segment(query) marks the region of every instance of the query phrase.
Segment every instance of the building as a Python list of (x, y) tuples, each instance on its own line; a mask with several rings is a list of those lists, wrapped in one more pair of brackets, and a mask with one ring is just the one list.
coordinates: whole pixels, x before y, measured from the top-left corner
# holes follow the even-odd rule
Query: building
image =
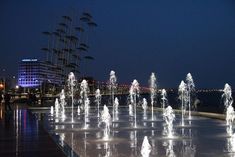
[(36, 87), (40, 86), (44, 83), (48, 83), (57, 85), (61, 85), (63, 82), (64, 81), (60, 75), (59, 70), (55, 65), (50, 64), (46, 62), (41, 61), (37, 59), (24, 59), (20, 61), (18, 71), (18, 85), (22, 87)]

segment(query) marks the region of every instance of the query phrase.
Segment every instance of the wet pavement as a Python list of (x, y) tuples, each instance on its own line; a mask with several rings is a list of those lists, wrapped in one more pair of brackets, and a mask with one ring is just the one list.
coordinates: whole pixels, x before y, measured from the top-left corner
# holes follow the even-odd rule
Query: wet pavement
[(13, 110), (10, 112), (5, 112), (4, 105), (2, 102), (0, 105), (0, 157), (38, 157), (65, 157), (65, 155), (62, 151), (43, 128), (41, 124), (38, 123), (33, 115), (27, 110), (27, 106), (23, 104), (17, 104), (13, 106)]
[[(161, 112), (154, 112), (154, 117), (151, 119), (151, 112), (149, 109), (145, 114), (142, 109), (138, 108), (136, 113), (137, 127), (134, 127), (134, 117), (129, 114), (128, 107), (119, 108), (118, 113), (111, 117), (115, 117), (113, 123), (110, 128), (110, 134), (109, 138), (104, 138), (104, 125), (97, 116), (97, 109), (91, 107), (89, 110), (89, 116), (85, 117), (85, 114), (75, 114), (77, 110), (75, 109), (73, 121), (72, 121), (70, 108), (65, 108), (65, 116), (63, 116), (58, 112), (50, 113), (50, 108), (43, 110), (35, 110), (33, 113), (42, 121), (44, 121), (44, 126), (53, 137), (63, 150), (66, 150), (68, 156), (74, 157), (78, 155), (82, 157), (128, 157), (145, 157), (145, 156), (141, 154), (142, 141), (146, 135), (152, 148), (150, 153), (147, 157), (156, 157), (154, 156), (166, 157), (235, 157), (235, 136), (229, 135), (227, 131), (229, 127), (224, 120), (213, 119), (205, 117), (193, 116), (190, 120), (185, 116), (184, 126), (181, 125), (181, 115), (177, 113), (173, 125), (173, 136), (167, 136), (167, 125), (166, 125)], [(113, 108), (109, 106), (111, 112)], [(85, 118), (87, 126), (85, 126)]]

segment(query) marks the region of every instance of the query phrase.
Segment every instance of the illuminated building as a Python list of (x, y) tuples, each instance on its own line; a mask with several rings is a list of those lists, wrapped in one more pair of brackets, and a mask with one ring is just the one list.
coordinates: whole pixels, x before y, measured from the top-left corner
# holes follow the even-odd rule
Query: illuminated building
[(53, 65), (46, 62), (41, 61), (37, 59), (24, 59), (19, 62), (18, 76), (18, 85), (22, 87), (35, 87), (39, 86), (43, 83), (57, 84), (58, 85), (62, 83), (62, 80), (59, 74), (59, 72), (57, 68)]

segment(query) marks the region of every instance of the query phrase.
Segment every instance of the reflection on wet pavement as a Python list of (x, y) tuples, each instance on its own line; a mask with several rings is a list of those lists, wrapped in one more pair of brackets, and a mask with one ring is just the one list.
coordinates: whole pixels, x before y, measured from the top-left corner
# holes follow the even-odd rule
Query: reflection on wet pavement
[(22, 104), (17, 104), (13, 106), (13, 110), (10, 112), (5, 112), (4, 105), (5, 104), (1, 103), (0, 108), (0, 156), (3, 157), (9, 156), (14, 157), (14, 156), (21, 157), (19, 156), (42, 157), (54, 157), (52, 156), (59, 157), (63, 157), (65, 156), (63, 152), (57, 146), (46, 131), (42, 127), (34, 117), (27, 111), (27, 107)]

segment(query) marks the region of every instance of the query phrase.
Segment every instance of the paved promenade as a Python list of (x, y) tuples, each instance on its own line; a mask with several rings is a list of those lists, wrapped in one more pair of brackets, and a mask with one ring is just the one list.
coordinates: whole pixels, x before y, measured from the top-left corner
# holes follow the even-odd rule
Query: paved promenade
[(4, 108), (4, 104), (1, 103), (0, 106), (0, 157), (65, 157), (64, 154), (54, 142), (49, 135), (35, 119), (27, 110), (27, 106), (22, 104), (18, 104), (11, 107), (14, 109), (10, 113), (6, 113)]

